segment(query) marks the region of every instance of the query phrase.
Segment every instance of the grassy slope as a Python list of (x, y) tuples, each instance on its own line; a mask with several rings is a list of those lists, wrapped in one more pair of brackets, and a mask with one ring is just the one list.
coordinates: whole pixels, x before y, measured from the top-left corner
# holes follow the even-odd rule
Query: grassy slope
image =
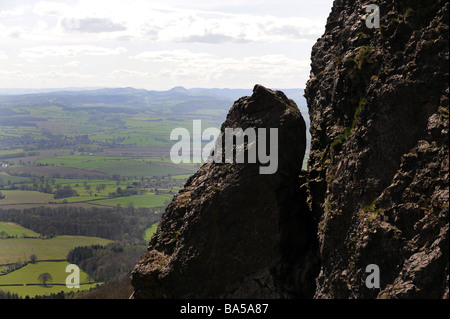
[(55, 259), (65, 259), (69, 250), (77, 246), (84, 246), (98, 244), (105, 245), (113, 241), (96, 237), (78, 236), (59, 236), (49, 239), (18, 238), (0, 239), (0, 264), (5, 263), (12, 263), (19, 260), (28, 261), (31, 254), (37, 255), (38, 260)]
[[(66, 266), (70, 264), (65, 261), (60, 262), (40, 262), (33, 264), (29, 264), (22, 268), (6, 275), (0, 277), (0, 285), (7, 284), (22, 284), (22, 286), (0, 286), (0, 289), (4, 291), (9, 291), (12, 293), (16, 293), (22, 297), (28, 296), (33, 297), (37, 295), (48, 295), (52, 293), (57, 293), (61, 291), (68, 292), (72, 291), (87, 290), (96, 286), (95, 283), (84, 285), (80, 285), (80, 288), (68, 288), (64, 285), (51, 285), (54, 284), (65, 284), (66, 279), (69, 274), (65, 272)], [(33, 286), (26, 286), (26, 284), (36, 283), (38, 284), (42, 283), (38, 279), (39, 275), (47, 272), (52, 276), (53, 280), (49, 282), (47, 288), (41, 285)], [(89, 283), (88, 275), (80, 269), (80, 283)]]
[(183, 169), (171, 167), (164, 166), (148, 163), (138, 163), (134, 164), (126, 164), (122, 165), (110, 166), (99, 168), (94, 169), (95, 171), (108, 174), (118, 174), (122, 176), (127, 176), (129, 177), (138, 176), (136, 177), (145, 176), (149, 177), (154, 176), (162, 176), (170, 174), (175, 175), (187, 174), (189, 171)]
[(7, 235), (7, 236), (24, 237), (22, 236), (34, 237), (38, 237), (41, 235), (29, 229), (23, 227), (17, 224), (9, 222), (0, 222), (0, 232), (4, 231)]
[(154, 233), (158, 230), (157, 229), (159, 222), (152, 224), (150, 227), (145, 230), (144, 236), (144, 240), (147, 242), (149, 242)]
[(15, 204), (34, 203), (38, 204), (43, 203), (47, 203), (53, 199), (54, 195), (52, 194), (47, 194), (35, 191), (8, 190), (2, 190), (2, 194), (7, 198), (0, 200), (0, 205)]

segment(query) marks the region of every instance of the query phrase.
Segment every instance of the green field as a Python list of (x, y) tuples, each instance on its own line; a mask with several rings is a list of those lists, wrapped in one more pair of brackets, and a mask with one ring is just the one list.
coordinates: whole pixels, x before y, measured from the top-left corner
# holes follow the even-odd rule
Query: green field
[[(10, 264), (18, 262), (29, 262), (31, 255), (37, 255), (37, 263), (33, 264), (29, 263), (23, 267), (9, 273), (0, 276), (0, 290), (16, 293), (21, 297), (29, 296), (33, 297), (37, 295), (48, 295), (52, 293), (87, 290), (96, 287), (97, 283), (90, 282), (87, 274), (80, 269), (80, 288), (67, 288), (65, 285), (65, 279), (70, 274), (65, 272), (65, 268), (69, 263), (66, 261), (44, 261), (40, 262), (40, 260), (64, 260), (70, 250), (78, 246), (98, 245), (106, 245), (113, 241), (101, 238), (84, 236), (58, 236), (50, 239), (34, 238), (23, 238), (24, 235), (37, 237), (41, 235), (14, 223), (4, 222), (0, 222), (0, 231), (12, 236), (16, 236), (19, 238), (4, 238), (0, 239), (0, 264)], [(38, 277), (40, 274), (46, 272), (50, 273), (53, 279), (47, 286), (29, 284), (40, 284)], [(19, 284), (21, 286), (3, 286), (3, 285)]]
[(0, 200), (0, 205), (17, 204), (24, 204), (29, 203), (38, 204), (47, 203), (53, 199), (54, 195), (50, 194), (43, 193), (36, 191), (9, 190), (3, 190), (1, 191), (5, 198)]
[(19, 261), (29, 261), (30, 255), (35, 254), (38, 260), (59, 259), (65, 259), (69, 251), (75, 247), (99, 244), (100, 245), (105, 245), (113, 241), (97, 237), (77, 236), (58, 236), (50, 239), (32, 238), (14, 238), (0, 239), (0, 264), (13, 263)]
[(103, 167), (141, 162), (142, 162), (142, 159), (133, 158), (129, 157), (122, 157), (83, 155), (70, 155), (66, 156), (58, 156), (37, 161), (38, 163), (43, 164), (59, 166), (63, 166), (76, 168), (83, 169), (90, 169), (98, 167)]
[[(94, 212), (103, 206), (116, 207), (115, 212), (120, 211), (119, 206), (131, 214), (135, 212), (131, 208), (164, 207), (200, 165), (193, 163), (173, 164), (170, 158), (170, 149), (176, 141), (170, 141), (171, 131), (177, 127), (184, 127), (192, 131), (192, 120), (201, 119), (203, 128), (220, 126), (232, 102), (208, 94), (198, 97), (197, 93), (147, 92), (126, 89), (127, 93), (108, 95), (100, 91), (95, 93), (93, 102), (87, 96), (80, 98), (76, 95), (69, 94), (61, 105), (55, 105), (45, 96), (20, 96), (14, 101), (6, 99), (1, 106), (6, 112), (2, 117), (0, 128), (0, 192), (6, 197), (0, 200), (0, 209), (24, 209), (33, 208), (38, 210), (70, 207), (86, 207)], [(66, 282), (65, 262), (46, 262), (45, 260), (65, 260), (70, 250), (78, 246), (105, 245), (113, 241), (96, 237), (76, 236), (59, 236), (45, 240), (37, 233), (18, 225), (1, 221), (0, 226), (0, 274), (13, 271), (0, 277), (0, 284), (20, 284), (20, 286), (0, 288), (23, 296), (45, 295), (71, 290), (55, 284)], [(147, 242), (157, 229), (161, 209), (149, 209), (149, 214), (156, 214), (146, 218), (152, 222), (138, 224), (132, 239), (115, 244), (132, 245), (125, 248), (132, 250), (134, 243), (142, 244), (142, 235)], [(47, 287), (29, 285), (38, 282), (37, 277), (44, 272), (50, 272), (54, 282)], [(114, 254), (106, 261), (116, 269), (122, 267), (116, 259), (121, 257)], [(30, 255), (37, 255), (38, 262), (16, 269), (22, 263), (30, 261)], [(81, 286), (86, 289), (96, 285)], [(47, 221), (49, 227), (53, 226), (51, 221)], [(95, 223), (94, 219), (84, 223)]]
[(160, 195), (150, 194), (146, 194), (144, 195), (136, 195), (125, 197), (114, 198), (110, 199), (100, 200), (90, 202), (90, 203), (98, 205), (112, 206), (114, 207), (120, 204), (121, 207), (128, 207), (131, 203), (135, 208), (144, 207), (158, 207), (165, 206), (166, 201), (171, 201), (174, 195), (168, 195), (164, 194)]
[[(29, 229), (23, 227), (17, 224), (9, 222), (0, 222), (0, 234), (0, 238), (12, 236), (13, 237), (38, 237), (41, 235)], [(3, 233), (4, 236), (1, 235)]]
[(144, 234), (144, 240), (147, 242), (149, 242), (154, 233), (158, 230), (157, 229), (159, 222), (155, 223), (150, 226), (152, 227), (147, 228)]
[[(40, 160), (35, 162), (36, 165), (49, 165), (62, 168), (67, 167), (103, 173), (111, 175), (119, 175), (125, 177), (144, 177), (175, 175), (186, 175), (193, 172), (192, 169), (195, 165), (194, 163), (183, 163), (179, 165), (173, 165), (170, 158), (152, 157), (132, 157), (124, 156), (122, 157), (114, 156), (81, 155), (71, 155), (57, 156)], [(187, 167), (185, 170), (183, 166)]]
[(180, 168), (164, 166), (150, 163), (137, 163), (135, 164), (124, 164), (114, 166), (110, 166), (93, 169), (94, 171), (109, 174), (116, 174), (127, 177), (137, 177), (144, 176), (148, 177), (155, 176), (178, 175), (187, 174), (192, 172)]
[(0, 157), (4, 155), (8, 155), (15, 154), (22, 152), (23, 152), (23, 149), (13, 149), (11, 150), (0, 150)]
[[(163, 206), (166, 200), (171, 200), (172, 195), (154, 195), (154, 188), (150, 188), (140, 187), (141, 191), (145, 195), (136, 195), (117, 198), (111, 198), (109, 193), (114, 193), (119, 187), (124, 189), (142, 181), (138, 179), (130, 179), (122, 181), (108, 180), (101, 180), (57, 178), (54, 181), (54, 185), (61, 187), (69, 186), (79, 194), (77, 196), (55, 199), (53, 194), (49, 194), (36, 191), (16, 190), (3, 190), (1, 191), (5, 198), (0, 200), (0, 208), (4, 205), (37, 204), (45, 204), (52, 203), (52, 204), (89, 202), (93, 204), (112, 206), (119, 204), (123, 207), (128, 206), (131, 201), (135, 207), (156, 207)], [(178, 182), (178, 186), (175, 185), (157, 188), (161, 191), (167, 192), (171, 190), (175, 192), (183, 185)], [(191, 175), (188, 174), (182, 175), (174, 176), (173, 181), (182, 181)], [(33, 183), (22, 183), (31, 187)], [(166, 182), (171, 180), (165, 177)], [(53, 186), (54, 191), (56, 186)], [(175, 168), (168, 168), (172, 170)]]
[[(72, 189), (76, 190), (80, 197), (74, 197), (75, 201), (83, 201), (87, 200), (83, 197), (92, 197), (89, 199), (96, 199), (96, 197), (90, 194), (90, 190), (93, 194), (97, 194), (97, 197), (108, 197), (108, 193), (115, 191), (119, 187), (125, 188), (130, 185), (137, 180), (130, 180), (119, 182), (112, 180), (94, 180), (72, 179), (56, 179), (54, 183), (64, 186), (71, 186)], [(104, 185), (104, 189), (97, 190), (96, 187), (100, 185)], [(87, 185), (89, 189), (85, 189)]]
[(11, 176), (4, 172), (0, 172), (0, 186), (5, 185), (11, 184), (12, 183), (16, 183), (29, 182), (29, 180), (30, 179), (19, 176)]
[[(60, 262), (38, 262), (34, 264), (28, 264), (24, 267), (6, 275), (0, 276), (0, 289), (4, 291), (8, 291), (12, 293), (17, 293), (20, 297), (24, 297), (28, 296), (33, 297), (37, 295), (48, 295), (52, 293), (57, 293), (61, 291), (67, 292), (74, 291), (88, 290), (95, 287), (98, 283), (93, 283), (89, 280), (89, 276), (80, 269), (80, 288), (67, 288), (65, 285), (66, 277), (71, 274), (65, 272), (66, 266), (70, 264), (66, 261), (62, 261)], [(43, 273), (49, 273), (52, 277), (53, 280), (48, 282), (46, 288), (38, 279), (39, 275)], [(10, 285), (12, 284), (19, 284), (22, 286), (1, 286), (4, 285)], [(29, 285), (31, 284), (39, 284), (37, 285)]]

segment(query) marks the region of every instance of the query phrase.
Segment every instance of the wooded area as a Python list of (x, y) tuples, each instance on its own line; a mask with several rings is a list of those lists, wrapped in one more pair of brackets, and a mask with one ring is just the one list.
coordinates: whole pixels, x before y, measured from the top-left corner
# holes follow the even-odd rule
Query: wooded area
[(134, 244), (144, 244), (143, 237), (145, 229), (160, 219), (162, 212), (162, 208), (135, 208), (131, 206), (126, 208), (117, 207), (113, 208), (94, 207), (90, 208), (79, 207), (61, 206), (53, 208), (41, 206), (23, 210), (15, 209), (0, 209), (0, 221), (13, 222), (41, 234), (44, 238), (49, 238), (60, 235), (93, 236), (120, 241), (124, 241)]
[(124, 246), (119, 243), (113, 243), (105, 246), (96, 245), (80, 247), (75, 248), (69, 252), (67, 259), (71, 264), (76, 264), (86, 272), (87, 272), (92, 279), (97, 282), (107, 282), (113, 279), (118, 279), (128, 277), (131, 271), (142, 256), (145, 251), (145, 245)]

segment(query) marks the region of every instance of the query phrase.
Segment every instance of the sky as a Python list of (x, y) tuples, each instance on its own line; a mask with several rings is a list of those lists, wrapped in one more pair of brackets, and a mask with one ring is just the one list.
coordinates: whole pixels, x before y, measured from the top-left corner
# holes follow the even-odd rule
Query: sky
[(155, 90), (167, 90), (176, 86), (183, 86), (187, 88), (251, 88), (257, 83), (272, 88), (304, 88), (309, 77), (311, 48), (317, 39), (324, 33), (326, 20), (332, 7), (332, 0), (239, 0), (164, 0), (74, 0), (58, 1), (0, 0), (0, 88), (29, 88), (33, 89), (79, 87), (131, 87)]

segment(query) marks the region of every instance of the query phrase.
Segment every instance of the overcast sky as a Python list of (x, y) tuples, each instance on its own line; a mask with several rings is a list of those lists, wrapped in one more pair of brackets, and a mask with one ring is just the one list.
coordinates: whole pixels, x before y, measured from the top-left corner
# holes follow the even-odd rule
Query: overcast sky
[(171, 0), (159, 1), (137, 0), (76, 0), (58, 1), (0, 0), (0, 88), (122, 87), (128, 86), (147, 89), (164, 90), (180, 85), (189, 88), (197, 87), (212, 88), (251, 88), (257, 83), (273, 88), (304, 88), (309, 75), (311, 46), (324, 33), (327, 16), (331, 10), (332, 0), (219, 0)]

